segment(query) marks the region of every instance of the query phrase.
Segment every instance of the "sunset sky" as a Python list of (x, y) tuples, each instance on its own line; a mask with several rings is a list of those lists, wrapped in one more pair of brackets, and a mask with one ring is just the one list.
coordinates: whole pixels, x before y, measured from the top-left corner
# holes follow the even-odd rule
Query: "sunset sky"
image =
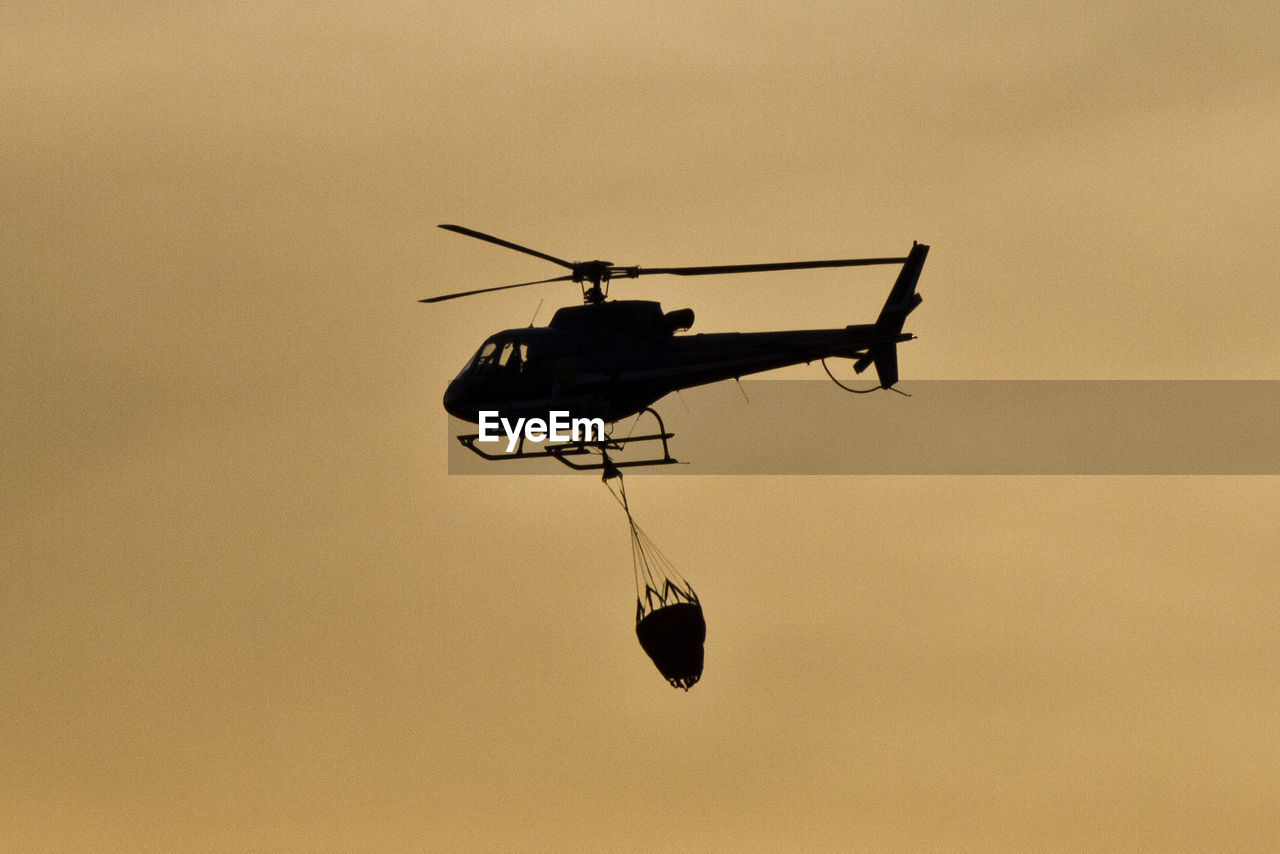
[[(1274, 3), (482, 3), (16, 3), (2, 12), (0, 127), (4, 481), (0, 519), (0, 848), (9, 851), (1268, 851), (1280, 844), (1279, 481), (1275, 476), (628, 476), (635, 517), (700, 593), (708, 622), (705, 677), (687, 694), (669, 688), (637, 645), (627, 521), (596, 476), (449, 476), (443, 389), (490, 332), (539, 322), (580, 298), (571, 283), (422, 306), (419, 297), (558, 275), (554, 265), (435, 228), (455, 222), (563, 257), (658, 267), (903, 254), (915, 240), (932, 245), (901, 359), (902, 382), (960, 379), (1280, 380), (1276, 246), (1280, 241), (1280, 12)], [(695, 332), (840, 326), (873, 320), (893, 277), (892, 267), (614, 283), (614, 295), (696, 309)], [(787, 419), (760, 417), (750, 441), (786, 443)], [(839, 438), (859, 452), (858, 422)], [(814, 365), (781, 374), (819, 379)]]

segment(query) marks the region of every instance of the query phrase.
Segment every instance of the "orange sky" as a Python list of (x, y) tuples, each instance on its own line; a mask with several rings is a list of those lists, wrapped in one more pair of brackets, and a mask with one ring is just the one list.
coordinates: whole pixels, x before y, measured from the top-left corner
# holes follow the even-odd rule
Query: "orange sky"
[[(1275, 477), (633, 477), (627, 483), (636, 518), (702, 595), (708, 622), (706, 675), (687, 695), (664, 684), (636, 643), (626, 521), (595, 477), (448, 477), (440, 394), (485, 335), (575, 302), (577, 292), (549, 287), (424, 307), (416, 298), (557, 274), (548, 264), (433, 228), (453, 221), (563, 256), (656, 266), (899, 254), (915, 239), (932, 245), (901, 366), (904, 389), (915, 379), (1280, 379), (1274, 249), (1280, 235), (1280, 60), (1274, 4), (924, 4), (551, 3), (284, 4), (226, 9), (187, 4), (14, 4), (2, 17), (3, 276), (3, 593), (0, 597), (0, 849), (21, 851), (418, 850), (1271, 850), (1280, 757)], [(873, 269), (618, 284), (616, 294), (697, 309), (697, 331), (827, 326), (872, 320), (891, 279)], [(787, 424), (764, 423), (759, 434), (785, 441)]]

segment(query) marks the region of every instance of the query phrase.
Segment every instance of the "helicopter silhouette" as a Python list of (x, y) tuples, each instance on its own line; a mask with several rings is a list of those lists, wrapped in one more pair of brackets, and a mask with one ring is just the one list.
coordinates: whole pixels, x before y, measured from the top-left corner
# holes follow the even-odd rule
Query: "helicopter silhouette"
[[(571, 413), (574, 419), (596, 419), (608, 425), (648, 412), (659, 422), (657, 434), (548, 443), (526, 451), (523, 435), (512, 452), (490, 452), (477, 446), (481, 433), (458, 436), (464, 446), (486, 459), (502, 460), (552, 456), (574, 469), (606, 469), (606, 477), (619, 466), (673, 464), (667, 441), (672, 438), (653, 405), (670, 392), (803, 363), (835, 357), (852, 358), (857, 374), (874, 365), (879, 385), (865, 389), (850, 389), (831, 376), (845, 390), (864, 392), (892, 388), (898, 380), (897, 345), (916, 337), (902, 331), (906, 317), (923, 301), (915, 289), (930, 247), (916, 242), (906, 257), (871, 258), (687, 267), (617, 266), (602, 260), (573, 262), (459, 225), (443, 224), (440, 228), (540, 258), (567, 269), (570, 273), (550, 278), (448, 294), (419, 300), (428, 303), (547, 283), (571, 281), (581, 284), (584, 305), (558, 308), (547, 326), (503, 330), (487, 338), (447, 388), (442, 402), (448, 414), (477, 425), (492, 412), (508, 418), (546, 419), (555, 412)], [(828, 329), (679, 335), (693, 326), (694, 312), (688, 308), (665, 312), (657, 301), (646, 300), (606, 300), (612, 279), (656, 275), (692, 276), (894, 264), (903, 266), (875, 322)], [(660, 441), (663, 456), (623, 462), (609, 459), (609, 450)], [(604, 457), (600, 463), (583, 463), (576, 458), (594, 453)]]

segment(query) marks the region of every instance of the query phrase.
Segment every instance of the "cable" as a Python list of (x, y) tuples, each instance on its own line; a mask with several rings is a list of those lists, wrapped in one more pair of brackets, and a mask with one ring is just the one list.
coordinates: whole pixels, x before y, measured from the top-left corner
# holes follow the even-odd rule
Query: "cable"
[(844, 385), (833, 375), (826, 363), (826, 357), (821, 359), (822, 365), (827, 374), (836, 385), (847, 392), (858, 394), (864, 394), (869, 393), (883, 389), (895, 392), (907, 397), (911, 397), (911, 395), (891, 386), (888, 387), (881, 385), (865, 389), (855, 389)]
[(858, 394), (865, 394), (879, 390), (884, 386), (876, 386), (865, 389), (855, 389), (844, 385), (834, 376), (827, 365), (825, 356), (821, 360), (821, 364), (828, 375), (835, 384), (847, 392)]
[(619, 487), (616, 493), (610, 481), (605, 481), (607, 488), (626, 514), (630, 530), (637, 599), (637, 620), (644, 616), (670, 604), (681, 601), (696, 604), (699, 600), (691, 585), (636, 522), (630, 511), (621, 472), (616, 477)]

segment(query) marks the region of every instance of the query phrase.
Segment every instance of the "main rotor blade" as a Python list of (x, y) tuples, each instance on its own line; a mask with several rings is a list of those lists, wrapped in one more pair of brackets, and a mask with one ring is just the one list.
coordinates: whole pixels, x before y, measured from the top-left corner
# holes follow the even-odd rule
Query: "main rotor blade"
[(654, 268), (634, 267), (635, 275), (666, 274), (685, 276), (727, 274), (804, 269), (856, 266), (902, 264), (908, 259), (904, 257), (896, 258), (841, 259), (833, 260), (710, 266)]
[(570, 275), (535, 281), (485, 288), (433, 297), (419, 300), (420, 303), (434, 303), (467, 296), (552, 282), (571, 281), (574, 277)]
[(440, 224), (439, 228), (475, 238), (553, 262), (559, 265), (570, 269), (574, 269), (574, 264), (539, 251), (535, 250), (480, 232), (457, 225), (447, 224)]

